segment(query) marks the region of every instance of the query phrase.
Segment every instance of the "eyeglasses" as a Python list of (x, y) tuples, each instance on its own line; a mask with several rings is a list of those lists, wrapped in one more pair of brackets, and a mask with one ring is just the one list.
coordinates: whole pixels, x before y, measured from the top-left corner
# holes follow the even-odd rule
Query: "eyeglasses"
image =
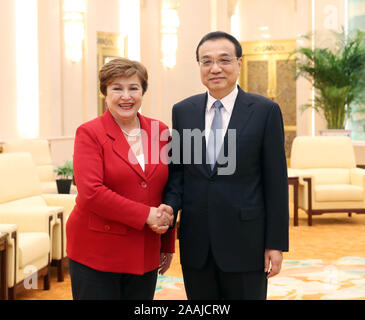
[(232, 65), (234, 61), (238, 59), (238, 57), (221, 57), (223, 58), (213, 59), (203, 59), (199, 61), (198, 62), (200, 66), (200, 67), (204, 68), (209, 69), (216, 63), (219, 67), (223, 67)]

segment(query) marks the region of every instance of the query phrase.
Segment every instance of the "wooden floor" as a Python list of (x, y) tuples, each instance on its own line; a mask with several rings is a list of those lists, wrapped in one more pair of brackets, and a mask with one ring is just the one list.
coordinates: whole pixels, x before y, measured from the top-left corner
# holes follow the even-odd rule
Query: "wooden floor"
[[(353, 214), (351, 218), (345, 213), (329, 214), (313, 217), (313, 227), (307, 226), (306, 214), (300, 210), (299, 213), (299, 226), (294, 228), (292, 215), (290, 219), (290, 247), (289, 252), (284, 253), (284, 259), (290, 260), (311, 259), (320, 259), (324, 261), (334, 261), (340, 258), (351, 256), (365, 257), (365, 215), (361, 215)], [(65, 269), (65, 282), (57, 283), (56, 270), (52, 267), (51, 290), (47, 291), (41, 289), (35, 290), (25, 290), (21, 293), (19, 293), (17, 299), (32, 300), (67, 300), (72, 299), (70, 280), (66, 266)], [(174, 257), (171, 267), (166, 274), (175, 277), (182, 277), (178, 251), (178, 240), (176, 246), (177, 251)], [(44, 281), (39, 281), (41, 287)]]

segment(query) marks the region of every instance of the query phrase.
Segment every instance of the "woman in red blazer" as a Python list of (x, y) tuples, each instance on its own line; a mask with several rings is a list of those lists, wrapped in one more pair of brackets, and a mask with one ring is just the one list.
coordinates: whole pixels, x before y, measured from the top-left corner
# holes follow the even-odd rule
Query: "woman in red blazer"
[(100, 89), (104, 96), (108, 109), (103, 115), (80, 126), (76, 132), (73, 164), (78, 193), (75, 207), (66, 223), (67, 249), (73, 296), (74, 299), (153, 299), (158, 271), (163, 274), (170, 265), (175, 243), (175, 229), (168, 228), (173, 218), (172, 213), (161, 203), (163, 190), (168, 179), (167, 148), (168, 127), (161, 122), (145, 117), (138, 113), (147, 85), (147, 72), (144, 66), (138, 62), (119, 57), (104, 65), (99, 74)]

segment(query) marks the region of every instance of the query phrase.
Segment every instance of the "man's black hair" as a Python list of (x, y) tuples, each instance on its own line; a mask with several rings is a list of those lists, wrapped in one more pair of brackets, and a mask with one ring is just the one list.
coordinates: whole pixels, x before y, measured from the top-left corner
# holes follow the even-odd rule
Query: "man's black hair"
[(205, 42), (209, 40), (213, 40), (225, 38), (226, 39), (233, 43), (235, 48), (236, 53), (236, 57), (238, 58), (242, 57), (242, 49), (241, 45), (237, 39), (231, 35), (225, 32), (219, 31), (215, 31), (207, 34), (202, 38), (198, 45), (196, 49), (196, 57), (197, 61), (199, 61), (199, 57), (198, 52), (201, 45)]

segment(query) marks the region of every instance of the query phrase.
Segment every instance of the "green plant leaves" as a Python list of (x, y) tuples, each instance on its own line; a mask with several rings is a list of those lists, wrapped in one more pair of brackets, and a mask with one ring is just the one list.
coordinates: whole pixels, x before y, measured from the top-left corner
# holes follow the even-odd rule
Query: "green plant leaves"
[(71, 161), (67, 160), (66, 160), (63, 166), (59, 166), (54, 170), (58, 176), (62, 179), (66, 179), (74, 177), (73, 176), (73, 165)]
[(296, 61), (297, 69), (296, 79), (303, 77), (312, 82), (313, 86), (316, 90), (314, 105), (305, 105), (304, 109), (311, 107), (318, 111), (323, 111), (329, 129), (344, 129), (345, 119), (351, 115), (351, 104), (360, 104), (365, 102), (365, 33), (357, 30), (346, 36), (344, 31), (335, 34), (337, 39), (336, 44), (333, 49), (327, 48), (317, 48), (305, 47), (297, 49), (292, 53), (297, 55)]

